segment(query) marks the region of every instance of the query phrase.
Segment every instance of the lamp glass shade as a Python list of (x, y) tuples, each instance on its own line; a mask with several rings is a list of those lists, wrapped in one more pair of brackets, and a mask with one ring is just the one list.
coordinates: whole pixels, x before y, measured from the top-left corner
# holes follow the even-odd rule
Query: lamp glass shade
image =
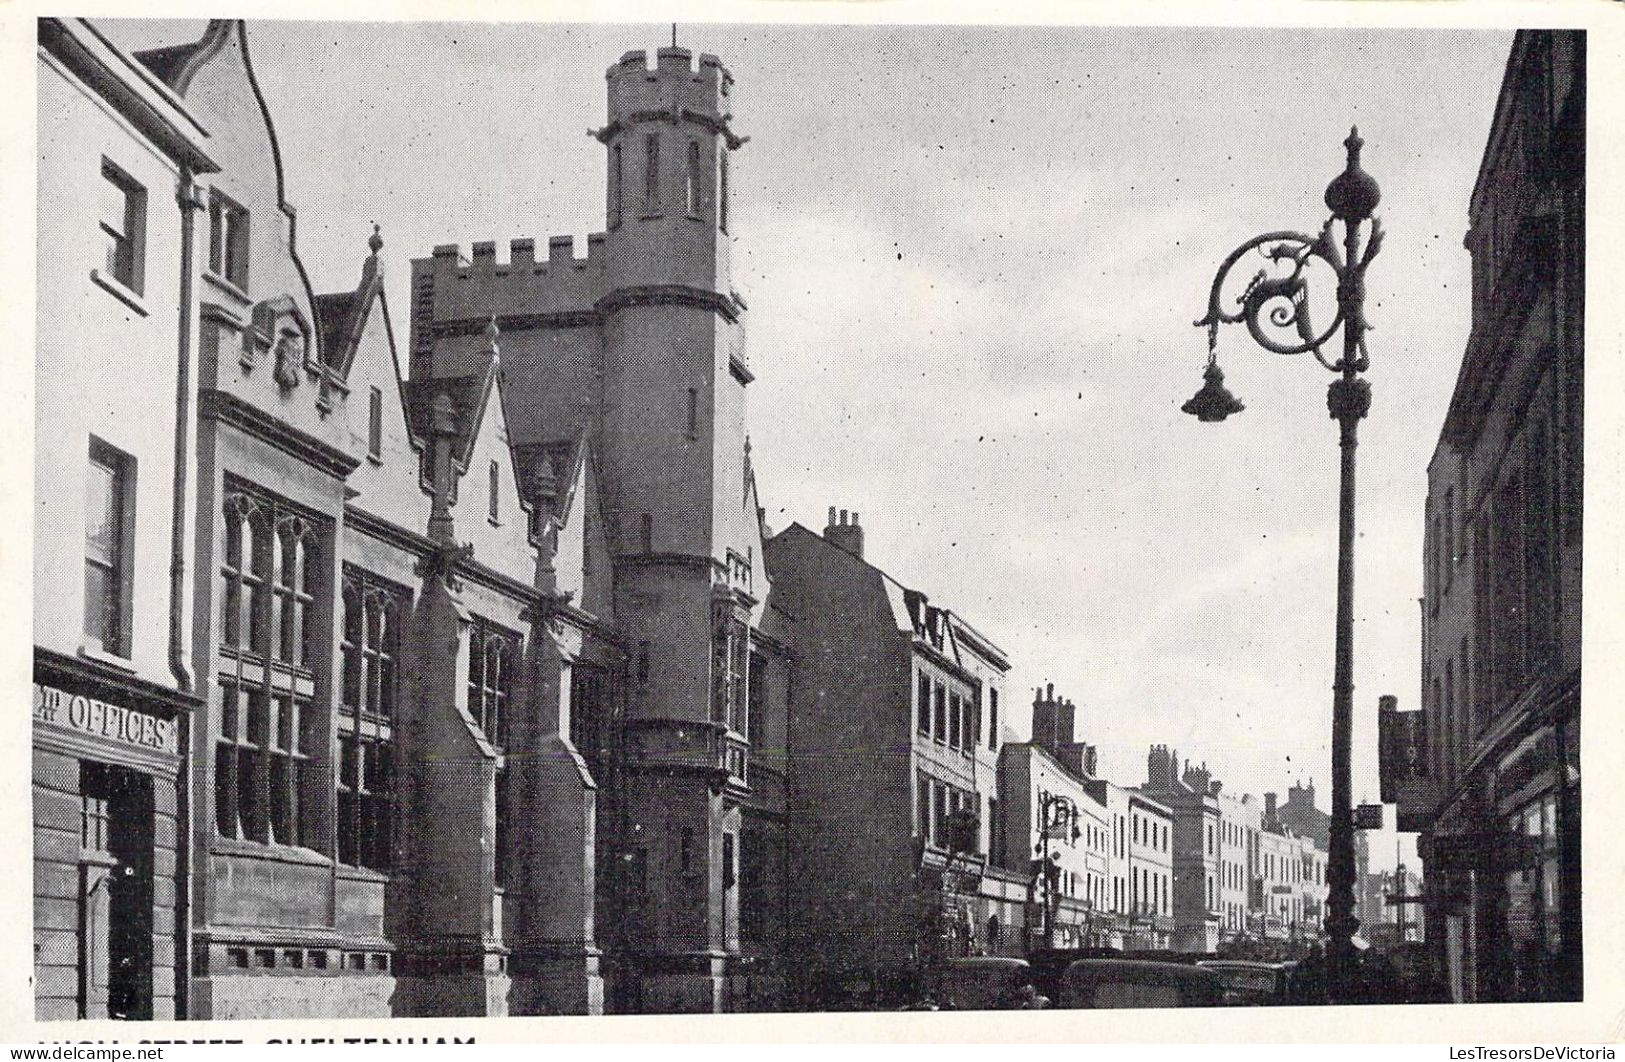
[(1181, 407), (1183, 412), (1195, 416), (1202, 422), (1221, 422), (1231, 415), (1243, 411), (1245, 407), (1223, 384), (1223, 374), (1215, 362), (1210, 362), (1204, 371), (1204, 383), (1200, 390)]

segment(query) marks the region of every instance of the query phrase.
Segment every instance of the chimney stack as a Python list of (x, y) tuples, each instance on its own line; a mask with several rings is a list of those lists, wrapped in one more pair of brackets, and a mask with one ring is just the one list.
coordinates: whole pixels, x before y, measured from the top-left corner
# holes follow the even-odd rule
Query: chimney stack
[(855, 510), (849, 514), (847, 510), (841, 509), (838, 514), (836, 507), (830, 505), (827, 525), (822, 536), (832, 544), (851, 553), (859, 558), (863, 558), (864, 536), (859, 521), (859, 515)]
[(1057, 699), (1053, 683), (1048, 683), (1045, 688), (1035, 691), (1035, 700), (1033, 706), (1033, 740), (1054, 753), (1058, 753), (1062, 746), (1074, 744), (1075, 718), (1075, 705), (1064, 697)]

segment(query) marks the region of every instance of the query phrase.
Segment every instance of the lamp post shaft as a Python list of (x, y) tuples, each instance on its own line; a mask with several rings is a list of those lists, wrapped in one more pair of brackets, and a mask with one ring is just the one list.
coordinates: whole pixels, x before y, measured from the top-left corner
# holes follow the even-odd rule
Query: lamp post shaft
[(1327, 932), (1328, 936), (1328, 987), (1332, 1003), (1349, 1002), (1354, 978), (1355, 951), (1352, 939), (1360, 924), (1355, 914), (1355, 868), (1351, 767), (1353, 699), (1353, 623), (1357, 426), (1369, 408), (1370, 385), (1357, 375), (1362, 368), (1360, 339), (1364, 329), (1362, 277), (1353, 266), (1360, 253), (1359, 219), (1344, 218), (1344, 253), (1349, 267), (1340, 279), (1338, 296), (1343, 318), (1343, 356), (1338, 366), (1341, 377), (1330, 386), (1327, 406), (1339, 425), (1340, 468), (1337, 573), (1332, 721), (1332, 785), (1328, 864)]

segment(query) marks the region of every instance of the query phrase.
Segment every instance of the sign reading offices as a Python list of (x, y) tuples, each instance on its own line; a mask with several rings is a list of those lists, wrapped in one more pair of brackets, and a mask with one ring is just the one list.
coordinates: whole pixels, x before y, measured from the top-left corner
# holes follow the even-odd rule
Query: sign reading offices
[(171, 753), (177, 753), (176, 728), (174, 720), (163, 720), (143, 712), (35, 683), (33, 697), (33, 719), (141, 748)]

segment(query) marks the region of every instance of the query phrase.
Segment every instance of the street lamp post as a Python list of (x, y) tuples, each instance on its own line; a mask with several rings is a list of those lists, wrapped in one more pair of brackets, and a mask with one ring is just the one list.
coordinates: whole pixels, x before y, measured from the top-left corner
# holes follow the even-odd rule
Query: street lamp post
[[(1376, 181), (1359, 167), (1362, 141), (1354, 128), (1344, 142), (1347, 152), (1346, 169), (1329, 184), (1324, 197), (1331, 214), (1317, 237), (1290, 231), (1271, 232), (1246, 241), (1225, 259), (1213, 281), (1206, 316), (1195, 323), (1209, 331), (1209, 357), (1201, 390), (1181, 408), (1204, 422), (1217, 422), (1245, 408), (1226, 388), (1215, 357), (1219, 325), (1244, 323), (1255, 342), (1270, 352), (1286, 355), (1308, 353), (1337, 376), (1328, 389), (1328, 410), (1340, 429), (1340, 480), (1332, 728), (1332, 798), (1327, 877), (1328, 990), (1332, 1002), (1349, 1000), (1355, 955), (1353, 937), (1360, 924), (1355, 915), (1355, 876), (1351, 768), (1355, 459), (1358, 423), (1370, 409), (1370, 385), (1360, 375), (1369, 365), (1365, 344), (1364, 273), (1381, 246), (1383, 232), (1373, 213), (1381, 198)], [(1317, 258), (1331, 268), (1337, 280), (1335, 317), (1323, 331), (1311, 324), (1305, 270)], [(1235, 313), (1221, 306), (1221, 289), (1234, 266), (1254, 250), (1267, 261), (1239, 296)], [(1330, 362), (1321, 350), (1342, 330), (1342, 356)], [(1341, 250), (1333, 232), (1334, 221), (1342, 224)], [(1371, 223), (1362, 251), (1362, 226)]]
[(1059, 830), (1067, 843), (1074, 843), (1079, 835), (1078, 819), (1079, 811), (1075, 803), (1065, 795), (1039, 790), (1039, 808), (1040, 840), (1035, 852), (1039, 866), (1034, 881), (1042, 886), (1042, 904), (1040, 910), (1042, 921), (1043, 947), (1053, 946), (1054, 925), (1057, 917), (1060, 897), (1058, 885), (1059, 867), (1054, 858), (1058, 853), (1052, 851), (1051, 844), (1055, 831)]

